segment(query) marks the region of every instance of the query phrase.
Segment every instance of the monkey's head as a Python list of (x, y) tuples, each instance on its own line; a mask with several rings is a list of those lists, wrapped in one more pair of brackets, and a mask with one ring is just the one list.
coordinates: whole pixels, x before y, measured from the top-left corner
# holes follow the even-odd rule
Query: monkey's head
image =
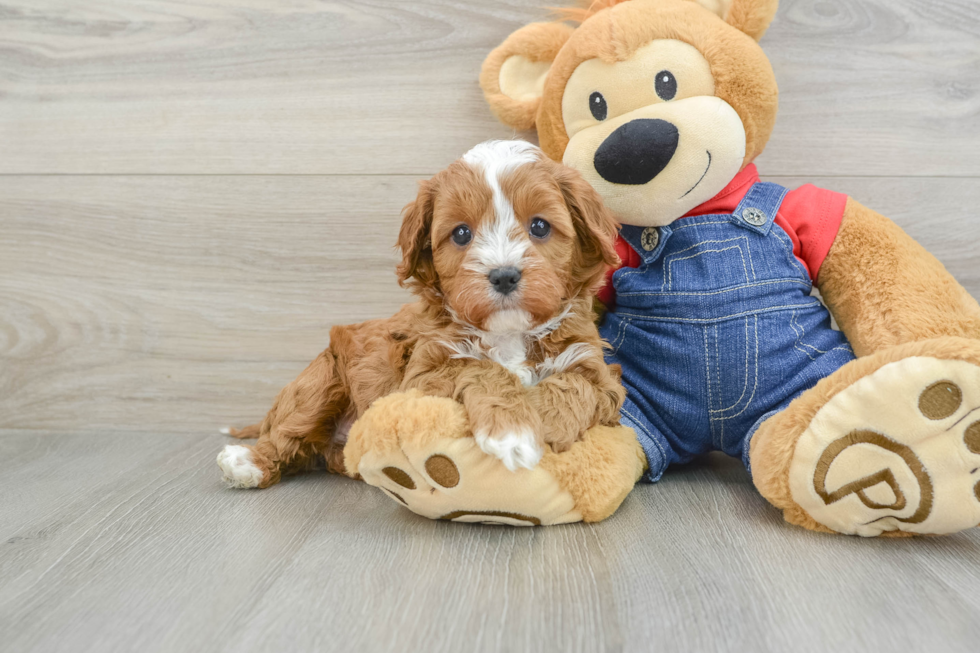
[(488, 56), (483, 65), (480, 84), (494, 113), (506, 124), (522, 131), (536, 127), (541, 147), (548, 156), (578, 170), (589, 181), (621, 222), (639, 226), (664, 226), (716, 195), (763, 150), (775, 122), (779, 94), (769, 61), (757, 43), (776, 12), (778, 0), (596, 0), (587, 9), (566, 11), (566, 17), (579, 27), (559, 22), (530, 24), (516, 31)]

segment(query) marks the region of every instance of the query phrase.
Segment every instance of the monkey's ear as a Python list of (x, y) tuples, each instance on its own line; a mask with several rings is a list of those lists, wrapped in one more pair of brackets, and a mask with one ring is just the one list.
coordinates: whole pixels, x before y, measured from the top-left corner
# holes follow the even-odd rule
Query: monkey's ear
[(561, 23), (532, 23), (516, 31), (488, 55), (482, 66), (480, 83), (491, 109), (500, 121), (517, 130), (528, 130), (534, 127), (536, 114), (542, 98), (544, 83), (553, 61), (574, 30), (571, 26)]
[(757, 41), (761, 39), (776, 14), (779, 0), (694, 0), (700, 5), (722, 17), (725, 21)]

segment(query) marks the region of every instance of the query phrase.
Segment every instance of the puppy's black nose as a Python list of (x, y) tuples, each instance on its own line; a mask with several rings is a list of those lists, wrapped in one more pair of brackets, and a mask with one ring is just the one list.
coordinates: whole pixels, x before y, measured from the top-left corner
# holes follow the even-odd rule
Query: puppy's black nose
[(678, 146), (679, 132), (673, 124), (659, 119), (637, 119), (622, 125), (606, 138), (596, 151), (594, 158), (595, 169), (602, 178), (612, 183), (628, 185), (640, 185), (648, 183), (668, 165)]
[(488, 278), (495, 291), (503, 295), (507, 295), (517, 287), (522, 275), (521, 271), (514, 267), (496, 268), (489, 273)]

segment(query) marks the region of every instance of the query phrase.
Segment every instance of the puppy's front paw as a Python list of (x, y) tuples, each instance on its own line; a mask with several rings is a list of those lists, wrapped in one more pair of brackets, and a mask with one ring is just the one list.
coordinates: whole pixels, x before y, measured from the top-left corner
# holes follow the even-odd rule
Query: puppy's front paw
[(555, 453), (562, 453), (571, 449), (572, 445), (581, 440), (584, 434), (584, 431), (579, 430), (576, 425), (565, 424), (557, 425), (553, 422), (551, 423), (545, 422), (543, 440)]
[(226, 445), (217, 457), (217, 463), (223, 473), (223, 479), (229, 487), (240, 488), (254, 488), (259, 486), (263, 479), (264, 474), (253, 462), (251, 448), (239, 445)]
[(527, 427), (516, 427), (508, 430), (494, 431), (484, 428), (475, 431), (474, 437), (478, 445), (485, 453), (497, 457), (509, 471), (515, 471), (519, 468), (533, 469), (541, 459), (543, 451), (533, 430)]

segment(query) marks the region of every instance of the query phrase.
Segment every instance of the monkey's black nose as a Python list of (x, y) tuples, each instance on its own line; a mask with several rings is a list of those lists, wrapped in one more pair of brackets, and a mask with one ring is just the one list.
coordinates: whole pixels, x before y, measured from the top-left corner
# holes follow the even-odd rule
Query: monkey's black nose
[(517, 287), (522, 275), (521, 271), (514, 267), (496, 268), (489, 273), (488, 278), (495, 291), (503, 295), (507, 295)]
[(612, 183), (628, 185), (642, 185), (648, 183), (668, 165), (678, 146), (679, 132), (673, 124), (659, 119), (635, 119), (621, 126), (608, 136), (596, 151), (594, 158), (595, 169), (602, 178)]

